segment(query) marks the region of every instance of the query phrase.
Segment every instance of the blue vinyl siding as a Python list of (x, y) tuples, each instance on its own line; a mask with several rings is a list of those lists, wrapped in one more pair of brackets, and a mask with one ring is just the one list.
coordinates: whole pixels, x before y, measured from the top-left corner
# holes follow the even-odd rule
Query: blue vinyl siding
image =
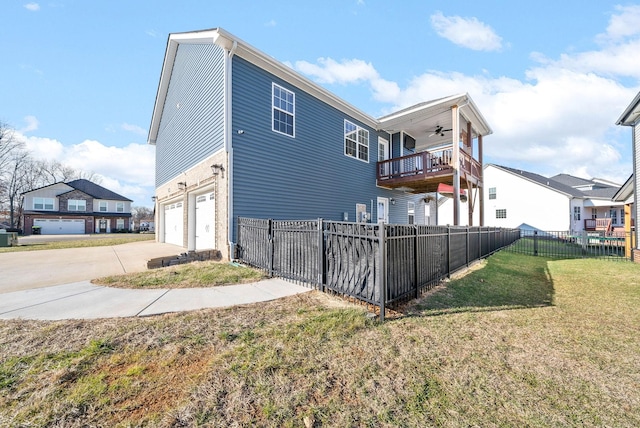
[(156, 145), (156, 186), (163, 184), (222, 148), (224, 144), (224, 50), (217, 45), (209, 44), (181, 44), (178, 49), (162, 114)]
[[(373, 202), (374, 216), (377, 196), (400, 198), (404, 194), (376, 188), (377, 131), (259, 68), (237, 56), (233, 58), (232, 85), (233, 90), (232, 133), (234, 153), (234, 216), (283, 219), (312, 219), (321, 217), (330, 220), (342, 220), (343, 212), (349, 212), (349, 221), (355, 221), (355, 203), (366, 204), (369, 213)], [(295, 127), (295, 138), (272, 131), (272, 86), (273, 82), (295, 93), (296, 100)], [(369, 130), (369, 163), (344, 155), (344, 123), (346, 119)], [(392, 220), (394, 207), (390, 207)]]

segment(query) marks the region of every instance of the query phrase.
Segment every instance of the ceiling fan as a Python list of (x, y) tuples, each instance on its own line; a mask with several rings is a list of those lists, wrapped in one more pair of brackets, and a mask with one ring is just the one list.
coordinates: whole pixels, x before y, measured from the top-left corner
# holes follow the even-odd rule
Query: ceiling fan
[(441, 125), (437, 125), (434, 131), (428, 136), (431, 137), (435, 135), (444, 136), (444, 132), (448, 132), (453, 130), (451, 129), (443, 129), (443, 127)]

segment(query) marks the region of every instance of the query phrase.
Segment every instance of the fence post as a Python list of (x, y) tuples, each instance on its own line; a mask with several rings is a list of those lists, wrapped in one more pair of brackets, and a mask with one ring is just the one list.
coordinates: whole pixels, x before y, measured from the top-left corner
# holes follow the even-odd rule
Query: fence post
[(537, 256), (538, 254), (538, 233), (536, 229), (534, 232), (534, 256)]
[(379, 232), (379, 280), (380, 292), (379, 290), (380, 308), (380, 321), (384, 321), (385, 316), (387, 276), (386, 255), (386, 231), (384, 222), (378, 222)]
[(419, 259), (418, 254), (419, 252), (418, 247), (419, 243), (418, 230), (419, 226), (414, 224), (414, 256), (413, 254), (414, 260), (414, 283), (415, 291), (414, 295), (416, 299), (418, 298), (419, 276), (419, 265), (418, 267)]
[(317, 235), (318, 255), (318, 279), (317, 277), (319, 287), (322, 292), (326, 291), (325, 290), (324, 277), (324, 259), (325, 255), (324, 244), (324, 234), (323, 219), (319, 217), (318, 222), (317, 229), (318, 237)]
[(467, 267), (469, 267), (470, 259), (470, 237), (469, 232), (470, 234), (470, 229), (468, 226), (466, 229), (466, 263)]
[(447, 277), (450, 278), (451, 276), (451, 227), (447, 225)]
[(269, 244), (268, 263), (268, 267), (269, 277), (273, 277), (274, 258), (273, 225), (273, 220), (269, 218), (268, 223), (268, 239)]

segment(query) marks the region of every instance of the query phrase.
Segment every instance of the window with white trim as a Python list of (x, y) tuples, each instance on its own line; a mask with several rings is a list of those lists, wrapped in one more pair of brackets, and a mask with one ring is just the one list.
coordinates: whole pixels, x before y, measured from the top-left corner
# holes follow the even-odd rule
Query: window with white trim
[(274, 83), (272, 85), (272, 115), (273, 131), (285, 134), (295, 138), (295, 93), (288, 90)]
[(353, 157), (365, 162), (369, 162), (369, 132), (365, 129), (346, 120), (345, 119), (344, 124), (345, 155)]
[(33, 209), (36, 210), (54, 210), (54, 199), (52, 198), (34, 197), (33, 200)]
[(124, 202), (116, 202), (116, 212), (124, 212)]
[(415, 202), (409, 201), (407, 207), (408, 205), (408, 224), (414, 224), (415, 222)]
[(610, 209), (610, 213), (611, 223), (612, 225), (616, 225), (618, 224), (617, 209)]
[(86, 201), (84, 200), (77, 200), (69, 199), (67, 203), (67, 207), (68, 211), (86, 211)]
[(488, 189), (488, 197), (491, 201), (491, 199), (496, 199), (496, 187), (492, 187)]
[(108, 205), (107, 201), (100, 201), (99, 204), (99, 212), (107, 212), (108, 210)]
[(573, 218), (576, 222), (577, 221), (581, 220), (581, 208), (580, 206), (577, 206), (573, 207)]
[(625, 218), (624, 209), (620, 209), (620, 224), (623, 225), (625, 224)]
[(116, 221), (116, 229), (119, 230), (124, 230), (125, 226), (124, 225), (124, 219), (118, 218)]
[(507, 217), (507, 210), (505, 209), (496, 209), (496, 219), (506, 219)]

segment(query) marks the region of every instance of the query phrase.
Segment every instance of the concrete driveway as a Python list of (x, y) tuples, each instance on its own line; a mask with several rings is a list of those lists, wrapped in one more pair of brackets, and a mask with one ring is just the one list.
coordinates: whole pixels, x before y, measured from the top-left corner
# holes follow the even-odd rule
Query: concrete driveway
[(0, 294), (36, 288), (65, 284), (94, 279), (104, 276), (142, 271), (146, 270), (146, 264), (149, 259), (157, 257), (177, 255), (186, 251), (181, 247), (164, 243), (157, 243), (152, 241), (137, 242), (113, 246), (16, 252), (0, 253)]

